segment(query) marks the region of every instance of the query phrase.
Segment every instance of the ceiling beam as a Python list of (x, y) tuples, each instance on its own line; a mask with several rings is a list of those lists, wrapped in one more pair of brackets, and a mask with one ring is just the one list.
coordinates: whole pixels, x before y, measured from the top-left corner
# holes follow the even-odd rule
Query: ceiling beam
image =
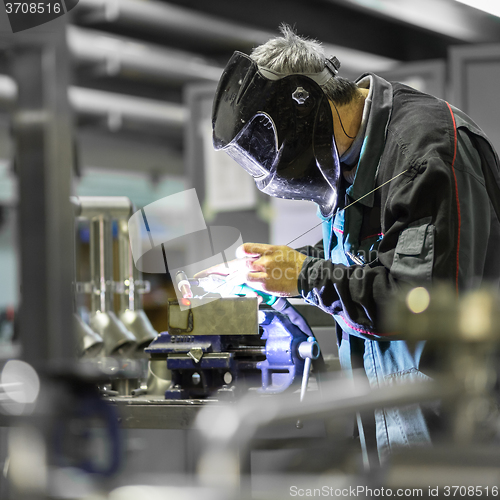
[[(233, 50), (249, 51), (253, 47), (263, 43), (275, 36), (279, 21), (272, 26), (273, 30), (264, 29), (258, 24), (239, 22), (211, 14), (161, 1), (127, 0), (80, 0), (77, 22), (85, 25), (116, 26), (147, 34), (160, 34), (166, 40), (180, 43), (184, 40), (191, 43), (196, 41), (197, 46), (207, 51), (213, 50), (226, 53)], [(370, 53), (355, 47), (329, 42), (327, 48), (328, 52), (339, 56), (345, 69), (353, 71), (379, 71), (388, 69), (398, 63), (396, 59), (374, 53)]]
[(329, 0), (327, 1), (333, 4), (347, 6), (380, 18), (389, 19), (420, 28), (464, 42), (471, 43), (478, 43), (496, 41), (500, 41), (500, 18), (495, 18), (454, 0)]

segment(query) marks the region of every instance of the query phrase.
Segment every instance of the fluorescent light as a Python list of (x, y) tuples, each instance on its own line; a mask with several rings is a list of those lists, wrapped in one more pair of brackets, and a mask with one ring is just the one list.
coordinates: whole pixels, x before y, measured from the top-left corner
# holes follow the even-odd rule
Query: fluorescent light
[(496, 16), (500, 17), (500, 2), (493, 0), (455, 0), (472, 7), (483, 11)]

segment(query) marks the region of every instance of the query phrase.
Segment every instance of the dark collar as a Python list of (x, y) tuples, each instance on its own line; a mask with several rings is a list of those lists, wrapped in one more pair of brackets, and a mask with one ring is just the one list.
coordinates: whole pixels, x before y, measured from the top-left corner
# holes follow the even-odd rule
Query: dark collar
[(371, 85), (373, 85), (372, 103), (365, 134), (361, 150), (355, 178), (353, 183), (347, 190), (347, 194), (352, 198), (365, 206), (372, 207), (374, 202), (374, 193), (370, 193), (375, 187), (376, 177), (380, 158), (384, 149), (388, 124), (391, 116), (393, 100), (393, 95), (392, 86), (389, 82), (374, 74), (370, 73), (366, 73), (359, 78), (356, 83), (365, 77), (371, 76)]

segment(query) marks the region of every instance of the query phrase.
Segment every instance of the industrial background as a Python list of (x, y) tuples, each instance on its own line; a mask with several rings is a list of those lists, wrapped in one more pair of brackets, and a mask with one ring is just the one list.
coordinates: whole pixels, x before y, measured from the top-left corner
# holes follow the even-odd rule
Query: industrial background
[[(276, 34), (281, 23), (291, 24), (299, 34), (322, 41), (328, 56), (336, 55), (342, 64), (340, 74), (352, 80), (369, 71), (437, 96), (464, 110), (480, 125), (500, 152), (500, 9), (495, 1), (486, 3), (498, 12), (488, 12), (456, 0), (252, 0), (81, 0), (69, 13), (47, 24), (12, 34), (2, 6), (0, 42), (0, 363), (19, 358), (35, 367), (49, 388), (38, 397), (53, 402), (52, 410), (13, 408), (4, 384), (0, 394), (0, 464), (5, 470), (0, 482), (0, 498), (109, 498), (139, 498), (188, 498), (189, 494), (222, 497), (232, 490), (195, 492), (172, 475), (194, 473), (201, 445), (190, 432), (194, 416), (187, 409), (158, 404), (117, 417), (126, 420), (119, 452), (107, 440), (86, 443), (84, 435), (68, 426), (54, 442), (47, 438), (47, 421), (67, 418), (62, 400), (77, 406), (84, 396), (67, 381), (77, 379), (111, 393), (107, 397), (147, 394), (135, 375), (124, 375), (117, 384), (104, 384), (97, 375), (83, 376), (74, 366), (76, 344), (82, 358), (126, 361), (128, 368), (111, 363), (106, 372), (142, 371), (150, 360), (142, 351), (158, 333), (168, 330), (167, 301), (176, 297), (170, 273), (140, 275), (121, 264), (131, 261), (124, 223), (132, 213), (156, 201), (195, 187), (207, 224), (238, 228), (244, 241), (286, 244), (317, 224), (314, 204), (274, 199), (257, 192), (250, 177), (229, 160), (211, 151), (210, 120), (212, 98), (223, 68), (235, 49), (247, 53)], [(139, 350), (133, 356), (97, 335), (95, 354), (73, 336), (75, 317), (82, 330), (90, 326), (99, 333), (95, 312), (106, 307), (117, 314), (122, 329), (133, 299), (144, 329), (127, 339)], [(75, 450), (80, 446), (100, 462), (120, 462), (113, 474), (96, 480), (99, 474), (78, 472)], [(279, 469), (290, 458), (282, 449), (256, 453), (250, 464), (256, 478)], [(335, 332), (330, 318), (313, 318), (322, 350), (335, 366)], [(92, 287), (100, 278), (127, 284), (108, 293), (100, 309)], [(196, 251), (173, 239), (168, 255), (197, 259)], [(322, 237), (318, 227), (293, 244), (313, 244)], [(173, 209), (164, 222), (176, 227), (188, 222)], [(119, 490), (123, 485), (156, 484), (159, 490)], [(54, 462), (52, 454), (71, 454), (70, 467)], [(99, 241), (106, 240), (107, 259), (99, 260)], [(266, 481), (254, 484), (262, 498), (266, 498)], [(103, 197), (115, 197), (116, 205), (99, 204)], [(170, 380), (165, 374), (158, 395)], [(313, 425), (307, 430), (314, 439), (316, 429)], [(135, 278), (135, 293), (128, 285)], [(94, 419), (108, 419), (97, 412)], [(347, 472), (340, 484), (348, 484)]]

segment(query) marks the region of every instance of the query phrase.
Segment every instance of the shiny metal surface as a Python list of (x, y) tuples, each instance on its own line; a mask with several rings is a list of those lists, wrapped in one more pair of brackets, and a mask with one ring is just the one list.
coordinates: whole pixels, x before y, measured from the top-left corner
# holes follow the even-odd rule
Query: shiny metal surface
[(79, 354), (82, 358), (91, 358), (97, 356), (102, 351), (104, 344), (102, 337), (93, 330), (76, 314), (74, 314), (75, 331), (76, 333), (78, 342)]
[(167, 368), (167, 364), (166, 359), (150, 359), (148, 367), (147, 392), (148, 396), (158, 396), (164, 399), (165, 397), (165, 391), (170, 387), (171, 381), (171, 372)]
[(82, 217), (92, 219), (92, 218), (101, 216), (110, 217), (127, 217), (131, 215), (132, 209), (132, 204), (129, 198), (124, 196), (73, 196), (71, 200), (75, 209), (75, 216)]
[(157, 336), (158, 332), (155, 330), (145, 312), (141, 309), (132, 311), (128, 309), (119, 314), (119, 318), (128, 331), (132, 333), (136, 339), (138, 351), (141, 351), (150, 344), (151, 341)]
[(136, 340), (132, 333), (128, 330), (112, 311), (95, 311), (90, 318), (90, 327), (94, 330), (104, 339), (104, 354), (108, 356), (125, 356), (130, 355), (137, 345)]

